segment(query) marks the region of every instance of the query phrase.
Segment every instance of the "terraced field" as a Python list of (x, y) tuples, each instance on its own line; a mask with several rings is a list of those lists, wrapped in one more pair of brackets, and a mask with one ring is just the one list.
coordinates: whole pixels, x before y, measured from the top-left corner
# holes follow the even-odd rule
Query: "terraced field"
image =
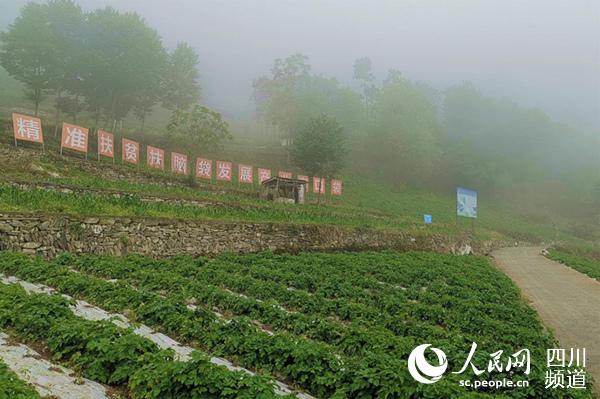
[[(344, 195), (340, 197), (326, 195), (323, 203), (317, 204), (317, 198), (312, 192), (308, 196), (309, 204), (300, 207), (274, 203), (257, 197), (258, 187), (251, 185), (247, 187), (228, 184), (191, 182), (180, 177), (168, 175), (145, 167), (135, 168), (128, 165), (103, 163), (66, 156), (59, 156), (56, 149), (42, 153), (38, 150), (11, 146), (13, 131), (0, 132), (0, 167), (3, 171), (0, 181), (0, 212), (38, 213), (101, 216), (133, 216), (293, 223), (298, 224), (332, 224), (355, 228), (368, 228), (417, 233), (437, 233), (456, 236), (471, 234), (479, 240), (519, 240), (536, 242), (542, 239), (556, 239), (556, 226), (560, 228), (560, 239), (572, 241), (581, 241), (568, 232), (569, 221), (558, 218), (555, 226), (545, 218), (525, 216), (491, 202), (491, 197), (482, 203), (479, 210), (480, 215), (473, 233), (469, 220), (456, 219), (455, 192), (432, 193), (401, 187), (390, 186), (389, 182), (379, 181), (349, 173), (344, 179)], [(60, 192), (49, 192), (45, 190), (24, 190), (14, 187), (20, 183), (56, 185), (66, 189)], [(148, 203), (143, 197), (184, 200), (181, 207), (167, 202)], [(433, 214), (433, 225), (423, 225), (423, 213)], [(197, 201), (207, 205), (202, 208), (187, 206), (186, 201)], [(89, 190), (78, 195), (66, 194), (70, 191)]]
[[(133, 398), (271, 398), (288, 394), (326, 398), (502, 397), (591, 397), (590, 390), (555, 390), (544, 388), (546, 348), (554, 347), (554, 340), (543, 328), (535, 312), (522, 301), (516, 287), (484, 258), (422, 253), (398, 253), (394, 252), (281, 255), (266, 253), (245, 256), (223, 255), (213, 259), (178, 257), (159, 261), (134, 255), (123, 258), (63, 255), (51, 262), (3, 251), (0, 255), (0, 270), (5, 276), (0, 287), (0, 328), (15, 341), (34, 346), (56, 363), (68, 367), (81, 376), (105, 385), (107, 394)], [(460, 371), (474, 341), (479, 346), (472, 362), (485, 371), (482, 375), (446, 373), (439, 382), (429, 385), (416, 383), (407, 370), (407, 359), (414, 347), (428, 342), (448, 354), (448, 370)], [(514, 353), (524, 348), (531, 350), (531, 369), (528, 375), (517, 369), (488, 372), (486, 366), (492, 352)], [(529, 380), (528, 388), (467, 390), (459, 385), (459, 380), (496, 379)]]

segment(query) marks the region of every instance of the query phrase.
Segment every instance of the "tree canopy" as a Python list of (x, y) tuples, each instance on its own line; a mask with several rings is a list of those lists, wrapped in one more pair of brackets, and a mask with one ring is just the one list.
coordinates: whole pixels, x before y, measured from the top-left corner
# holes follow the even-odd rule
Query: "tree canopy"
[(49, 94), (55, 98), (57, 124), (61, 112), (69, 113), (75, 120), (78, 112), (87, 111), (94, 115), (97, 126), (102, 118), (107, 121), (122, 121), (133, 111), (143, 124), (147, 116), (158, 103), (170, 110), (185, 110), (199, 103), (200, 95), (198, 64), (199, 57), (191, 46), (183, 42), (171, 51), (165, 49), (160, 35), (137, 14), (129, 12), (123, 13), (109, 7), (85, 12), (72, 0), (51, 0), (44, 4), (27, 3), (9, 29), (0, 35), (0, 63), (11, 76), (25, 85), (27, 98), (31, 100), (37, 114), (40, 102)]
[(227, 122), (223, 120), (220, 114), (203, 106), (197, 105), (190, 110), (176, 109), (172, 115), (167, 128), (167, 136), (175, 141), (182, 143), (189, 143), (197, 145), (208, 151), (217, 149), (226, 140), (232, 139)]
[(323, 114), (308, 119), (305, 124), (297, 133), (294, 140), (291, 153), (292, 157), (292, 161), (297, 167), (314, 176), (324, 176), (328, 177), (333, 176), (341, 171), (345, 163), (347, 153), (346, 142), (343, 129), (336, 119)]
[(284, 59), (276, 60), (271, 72), (271, 76), (263, 76), (254, 81), (254, 95), (257, 106), (258, 115), (276, 126), (285, 134), (292, 137), (300, 130), (309, 119), (322, 113), (335, 117), (347, 132), (351, 134), (359, 129), (362, 109), (361, 96), (350, 88), (342, 86), (336, 79), (311, 74), (307, 56), (296, 54)]

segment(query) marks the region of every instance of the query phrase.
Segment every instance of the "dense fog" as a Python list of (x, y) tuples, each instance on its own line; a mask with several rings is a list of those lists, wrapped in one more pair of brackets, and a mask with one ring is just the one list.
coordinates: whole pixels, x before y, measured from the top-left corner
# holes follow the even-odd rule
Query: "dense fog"
[[(400, 1), (310, 0), (306, 1), (274, 0), (215, 0), (211, 1), (181, 0), (80, 0), (79, 4), (86, 10), (109, 6), (141, 14), (151, 26), (158, 30), (167, 46), (174, 47), (178, 41), (186, 41), (196, 49), (200, 57), (200, 73), (204, 101), (227, 115), (245, 118), (253, 117), (252, 80), (270, 69), (274, 59), (297, 53), (307, 54), (316, 73), (337, 77), (343, 83), (354, 84), (352, 64), (357, 57), (371, 57), (375, 76), (382, 81), (390, 68), (398, 69), (407, 79), (423, 81), (441, 90), (464, 80), (470, 80), (487, 95), (510, 98), (523, 105), (541, 108), (553, 118), (577, 128), (600, 130), (600, 7), (595, 0), (547, 1), (542, 0)], [(0, 5), (0, 30), (5, 29), (27, 0), (1, 0)]]

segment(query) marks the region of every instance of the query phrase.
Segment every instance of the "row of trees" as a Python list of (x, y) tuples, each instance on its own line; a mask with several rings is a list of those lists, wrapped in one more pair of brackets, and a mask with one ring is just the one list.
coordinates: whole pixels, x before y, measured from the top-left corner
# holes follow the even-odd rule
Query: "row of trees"
[(62, 112), (70, 115), (75, 122), (80, 111), (87, 111), (93, 115), (98, 127), (101, 118), (112, 121), (124, 120), (132, 111), (139, 118), (142, 124), (155, 105), (159, 104), (170, 110), (185, 110), (200, 100), (200, 89), (198, 81), (198, 56), (188, 44), (180, 43), (173, 51), (166, 50), (158, 33), (147, 25), (141, 17), (134, 13), (121, 13), (109, 7), (86, 13), (72, 0), (51, 0), (43, 4), (30, 2), (22, 8), (21, 13), (7, 31), (0, 35), (0, 64), (16, 79), (25, 84), (27, 97), (32, 101), (37, 115), (41, 101), (48, 96), (54, 97), (57, 122)]
[[(440, 155), (441, 128), (437, 119), (436, 110), (427, 91), (404, 78), (395, 70), (391, 71), (380, 86), (376, 85), (375, 78), (371, 70), (371, 61), (367, 58), (356, 60), (354, 77), (359, 82), (360, 92), (342, 85), (335, 79), (312, 74), (307, 56), (296, 54), (284, 59), (276, 60), (270, 75), (257, 78), (254, 83), (254, 90), (258, 116), (278, 127), (292, 144), (292, 155), (297, 151), (293, 148), (298, 146), (297, 137), (303, 135), (320, 120), (325, 129), (326, 123), (315, 115), (324, 114), (338, 122), (344, 133), (341, 137), (329, 122), (328, 130), (340, 141), (330, 140), (325, 130), (315, 145), (314, 151), (322, 151), (326, 156), (343, 155), (348, 151), (337, 151), (348, 143), (353, 155), (353, 164), (362, 166), (383, 176), (399, 181), (420, 182), (423, 178), (430, 179), (434, 170), (434, 162)], [(338, 160), (332, 164), (342, 165)]]
[[(592, 194), (591, 186), (596, 178), (583, 182), (575, 176), (597, 177), (597, 172), (584, 174), (582, 170), (595, 171), (599, 165), (593, 152), (597, 147), (597, 140), (554, 122), (539, 109), (526, 108), (507, 100), (486, 97), (468, 81), (442, 91), (404, 78), (398, 70), (391, 70), (384, 79), (377, 79), (372, 70), (370, 58), (359, 58), (354, 65), (354, 88), (342, 85), (337, 80), (312, 73), (308, 58), (298, 53), (284, 59), (276, 60), (270, 74), (254, 80), (254, 91), (258, 117), (276, 126), (290, 142), (295, 143), (314, 127), (317, 116), (322, 113), (337, 121), (345, 134), (339, 135), (337, 128), (322, 121), (323, 132), (311, 151), (337, 155), (336, 147), (343, 147), (345, 140), (352, 154), (352, 166), (389, 181), (434, 189), (448, 190), (456, 185), (465, 185), (524, 204), (550, 203), (553, 208), (578, 208), (563, 201), (575, 192), (580, 196)], [(329, 141), (327, 131), (339, 138)]]

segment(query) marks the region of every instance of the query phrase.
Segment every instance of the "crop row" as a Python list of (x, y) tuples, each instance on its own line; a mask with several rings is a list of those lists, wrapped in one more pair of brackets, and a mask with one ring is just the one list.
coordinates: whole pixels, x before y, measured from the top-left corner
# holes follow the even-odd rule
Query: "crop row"
[[(300, 296), (311, 290), (311, 297), (341, 300), (352, 303), (357, 302), (374, 310), (391, 330), (398, 334), (407, 335), (397, 324), (398, 320), (413, 322), (422, 321), (429, 326), (443, 326), (444, 330), (489, 337), (491, 341), (504, 340), (509, 330), (524, 325), (523, 320), (536, 320), (535, 312), (520, 301), (518, 289), (503, 275), (491, 267), (485, 258), (444, 256), (438, 254), (414, 253), (352, 254), (304, 254), (299, 257), (284, 255), (270, 255), (260, 259), (254, 254), (252, 260), (229, 257), (223, 257), (197, 268), (195, 274), (187, 277), (198, 279), (209, 276), (210, 281), (239, 289), (252, 286), (256, 295), (266, 292), (284, 300), (290, 296), (289, 285), (298, 288), (291, 293)], [(416, 335), (425, 338), (431, 335), (431, 329), (417, 329)], [(251, 277), (246, 274), (256, 272), (261, 273), (263, 278)], [(270, 278), (268, 271), (275, 269)], [(479, 323), (468, 322), (470, 318)], [(362, 290), (353, 287), (366, 287)]]
[[(482, 258), (465, 258), (415, 253), (405, 255), (395, 254), (401, 259), (386, 267), (385, 262), (392, 258), (391, 253), (382, 258), (381, 271), (391, 275), (384, 280), (410, 288), (406, 291), (394, 288), (382, 289), (387, 295), (382, 294), (375, 300), (358, 303), (343, 297), (328, 297), (322, 293), (314, 294), (301, 290), (292, 290), (286, 285), (272, 281), (256, 279), (236, 272), (236, 267), (240, 269), (254, 266), (237, 266), (241, 263), (250, 263), (243, 257), (224, 256), (210, 261), (182, 258), (162, 264), (162, 268), (190, 279), (199, 284), (215, 285), (264, 301), (275, 301), (287, 309), (324, 318), (333, 316), (345, 322), (354, 321), (363, 326), (384, 328), (400, 336), (408, 336), (424, 339), (447, 336), (448, 331), (462, 335), (474, 335), (479, 339), (483, 338), (492, 343), (505, 342), (507, 337), (514, 337), (513, 331), (527, 325), (526, 319), (539, 325), (535, 312), (521, 301), (517, 290), (504, 275), (490, 267), (489, 262)], [(354, 263), (361, 264), (363, 255), (343, 256), (336, 254), (320, 254), (331, 258), (332, 266), (325, 268), (335, 274), (335, 269), (352, 270)], [(349, 284), (360, 284), (361, 276), (348, 273)], [(525, 342), (534, 343), (539, 341), (536, 329), (524, 329), (534, 334)], [(298, 272), (296, 277), (300, 280), (307, 274), (313, 274), (310, 269), (305, 272)], [(429, 261), (414, 262), (421, 256)], [(413, 278), (413, 283), (407, 282), (405, 275)], [(256, 259), (260, 255), (250, 255), (249, 259)], [(523, 341), (511, 341), (515, 346)], [(265, 254), (267, 258), (275, 255)]]
[[(63, 256), (53, 264), (3, 252), (0, 256), (0, 270), (34, 281), (41, 282), (105, 308), (128, 313), (137, 319), (217, 355), (223, 355), (246, 367), (284, 378), (321, 397), (380, 397), (397, 398), (427, 396), (436, 397), (466, 397), (465, 390), (457, 385), (458, 376), (450, 374), (433, 386), (416, 385), (408, 374), (405, 360), (410, 342), (433, 342), (449, 353), (449, 369), (459, 369), (467, 355), (471, 340), (489, 352), (502, 349), (508, 354), (527, 346), (532, 352), (532, 371), (529, 377), (531, 386), (527, 395), (545, 395), (549, 397), (570, 397), (569, 393), (544, 390), (543, 358), (546, 348), (553, 344), (551, 337), (544, 333), (534, 314), (520, 302), (517, 292), (500, 273), (477, 258), (465, 263), (462, 269), (453, 264), (455, 257), (436, 255), (431, 258), (432, 264), (421, 272), (426, 276), (430, 269), (443, 269), (453, 288), (463, 283), (466, 291), (456, 294), (461, 299), (469, 294), (476, 298), (470, 304), (475, 308), (482, 306), (489, 311), (486, 297), (506, 297), (505, 304), (514, 313), (509, 317), (520, 319), (520, 324), (505, 322), (504, 315), (491, 313), (488, 318), (496, 323), (491, 326), (474, 319), (465, 318), (465, 323), (475, 324), (480, 333), (469, 333), (473, 326), (466, 326), (463, 333), (446, 325), (437, 325), (428, 320), (398, 320), (407, 323), (421, 323), (436, 335), (419, 335), (418, 329), (405, 337), (394, 337), (390, 333), (368, 336), (370, 342), (356, 342), (363, 349), (354, 356), (337, 356), (334, 351), (342, 346), (324, 345), (284, 333), (278, 333), (273, 336), (258, 331), (247, 317), (233, 317), (230, 323), (222, 323), (203, 304), (215, 305), (199, 297), (194, 297), (200, 306), (193, 312), (185, 304), (206, 283), (201, 278), (205, 271), (215, 273), (214, 266), (229, 258), (223, 256), (215, 260), (179, 258), (158, 261), (136, 256), (123, 258)], [(359, 265), (365, 261), (361, 258), (366, 255), (373, 261), (374, 254), (351, 254), (340, 257), (336, 254), (322, 254), (318, 256), (331, 256), (332, 267), (343, 268), (343, 261), (354, 258)], [(234, 299), (246, 306), (262, 303), (253, 299), (230, 295), (232, 309), (236, 307)], [(265, 313), (270, 306), (273, 312), (293, 315), (268, 301), (263, 303)], [(446, 311), (459, 321), (460, 308), (451, 303)], [(507, 334), (491, 334), (487, 331), (497, 323)], [(116, 284), (98, 278), (91, 278), (88, 274), (120, 279)], [(513, 374), (495, 373), (494, 378), (515, 378)], [(477, 363), (485, 364), (485, 353), (477, 353)], [(86, 274), (73, 273), (69, 268), (82, 269)], [(385, 348), (393, 348), (396, 343), (401, 344), (387, 354)], [(372, 318), (371, 325), (378, 326), (378, 318)], [(239, 258), (241, 262), (260, 255)], [(387, 254), (381, 258), (383, 263), (389, 261)], [(400, 274), (404, 272), (402, 266), (388, 266), (397, 267)], [(230, 271), (231, 279), (239, 277)], [(446, 297), (443, 284), (438, 284)], [(266, 259), (275, 255), (262, 254)], [(309, 298), (321, 297), (313, 294)]]
[(270, 380), (240, 372), (233, 372), (211, 363), (207, 357), (197, 352), (193, 353), (190, 362), (173, 361), (173, 351), (159, 350), (154, 343), (133, 333), (131, 329), (119, 328), (109, 321), (91, 321), (78, 318), (70, 309), (71, 302), (59, 295), (29, 294), (19, 286), (0, 284), (0, 328), (9, 330), (20, 339), (29, 342), (43, 343), (56, 361), (64, 362), (87, 378), (106, 384), (127, 386), (130, 397), (134, 399), (161, 398), (274, 398), (273, 384)]
[[(344, 323), (355, 321), (359, 325), (371, 328), (385, 328), (400, 335), (409, 336), (421, 331), (425, 332), (430, 329), (428, 323), (422, 323), (413, 318), (415, 324), (405, 322), (412, 319), (408, 312), (401, 314), (397, 312), (392, 316), (381, 311), (375, 307), (349, 301), (344, 298), (332, 299), (298, 290), (290, 290), (286, 286), (271, 282), (258, 280), (214, 268), (207, 270), (196, 262), (203, 262), (186, 258), (176, 258), (173, 262), (157, 263), (154, 270), (161, 269), (196, 282), (198, 286), (202, 285), (219, 287), (265, 301), (274, 305), (279, 305), (290, 311), (317, 317), (319, 319), (333, 318)], [(402, 301), (403, 310), (413, 309), (420, 315), (426, 314), (426, 307), (418, 303)], [(115, 270), (116, 275), (111, 277), (121, 278), (129, 272), (130, 264), (124, 264), (125, 270)], [(87, 271), (93, 270), (97, 259), (88, 263)], [(147, 261), (142, 261), (144, 267), (150, 266)], [(395, 307), (400, 309), (400, 304), (396, 303)], [(115, 258), (110, 261), (119, 263)], [(75, 267), (79, 267), (79, 263), (75, 263)], [(435, 334), (434, 330), (428, 333)]]
[[(431, 311), (444, 310), (439, 319), (433, 319), (427, 314), (410, 313), (403, 319), (394, 318), (396, 322), (414, 326), (419, 325), (427, 328), (414, 328), (400, 337), (374, 331), (387, 316), (385, 312), (375, 311), (376, 317), (367, 323), (370, 327), (366, 342), (357, 339), (357, 345), (364, 345), (362, 350), (355, 353), (368, 352), (379, 355), (387, 349), (393, 356), (406, 359), (408, 342), (433, 342), (458, 355), (456, 360), (449, 359), (450, 366), (460, 369), (459, 359), (464, 359), (472, 342), (477, 342), (480, 348), (489, 348), (489, 352), (501, 349), (509, 353), (525, 347), (531, 349), (533, 361), (532, 391), (543, 392), (543, 365), (546, 348), (553, 347), (553, 339), (543, 331), (535, 313), (521, 301), (518, 291), (507, 278), (495, 269), (484, 258), (464, 258), (445, 255), (419, 253), (304, 254), (300, 256), (266, 254), (245, 256), (222, 256), (214, 260), (201, 259), (175, 258), (158, 261), (134, 256), (119, 260), (93, 257), (73, 258), (66, 256), (60, 262), (93, 274), (122, 279), (150, 290), (163, 290), (178, 293), (188, 300), (191, 296), (213, 306), (216, 302), (196, 295), (202, 292), (201, 287), (216, 282), (203, 277), (218, 275), (220, 285), (264, 299), (264, 305), (278, 309), (270, 298), (272, 283), (237, 275), (240, 270), (268, 262), (278, 266), (280, 258), (299, 261), (298, 269), (313, 257), (325, 257), (325, 261), (315, 262), (333, 275), (351, 269), (348, 279), (357, 278), (356, 270), (361, 270), (366, 274), (390, 274), (394, 277), (386, 279), (388, 286), (399, 284), (419, 292), (422, 309)], [(322, 294), (300, 290), (291, 291), (281, 283), (277, 294), (304, 294), (308, 301), (324, 299)], [(380, 300), (398, 306), (411, 307), (412, 297), (395, 296), (395, 303), (382, 293)], [(316, 272), (308, 267), (306, 271), (295, 270), (299, 281)], [(240, 307), (258, 303), (254, 298), (237, 298)], [(351, 340), (341, 343), (332, 342), (337, 349), (348, 343), (344, 351), (351, 354)], [(228, 261), (240, 267), (226, 266), (221, 274), (221, 268)], [(381, 292), (404, 292), (396, 287)], [(255, 291), (245, 290), (256, 283)], [(377, 366), (385, 370), (385, 362)], [(485, 356), (478, 359), (485, 364)], [(241, 282), (249, 284), (245, 288)], [(543, 393), (552, 397), (553, 393)], [(406, 278), (412, 279), (412, 285)]]
[(64, 254), (56, 261), (60, 264), (97, 277), (121, 281), (141, 289), (163, 294), (167, 293), (185, 298), (186, 302), (198, 303), (211, 308), (216, 308), (219, 312), (248, 317), (275, 331), (285, 331), (329, 344), (346, 355), (351, 356), (363, 355), (367, 352), (391, 353), (399, 357), (405, 357), (415, 345), (411, 338), (397, 336), (381, 327), (373, 324), (367, 328), (359, 323), (345, 323), (329, 318), (287, 311), (271, 301), (263, 301), (241, 296), (212, 285), (179, 275), (170, 268), (161, 267), (156, 264), (146, 263), (142, 264), (99, 257), (75, 257)]
[(349, 359), (338, 356), (325, 345), (283, 334), (269, 335), (256, 329), (247, 318), (232, 318), (229, 323), (222, 322), (210, 311), (200, 306), (193, 311), (188, 309), (183, 300), (174, 296), (165, 297), (142, 290), (137, 290), (123, 283), (113, 283), (72, 272), (65, 267), (50, 265), (39, 259), (31, 259), (18, 254), (2, 253), (0, 257), (0, 270), (33, 282), (41, 282), (68, 294), (112, 311), (127, 311), (136, 320), (157, 328), (191, 345), (197, 345), (213, 354), (225, 356), (245, 367), (268, 372), (277, 377), (282, 377), (319, 397), (376, 397), (383, 394), (392, 397), (403, 397), (415, 390), (415, 386), (403, 383), (407, 377), (406, 361), (392, 356), (383, 356), (367, 353), (364, 357)]

